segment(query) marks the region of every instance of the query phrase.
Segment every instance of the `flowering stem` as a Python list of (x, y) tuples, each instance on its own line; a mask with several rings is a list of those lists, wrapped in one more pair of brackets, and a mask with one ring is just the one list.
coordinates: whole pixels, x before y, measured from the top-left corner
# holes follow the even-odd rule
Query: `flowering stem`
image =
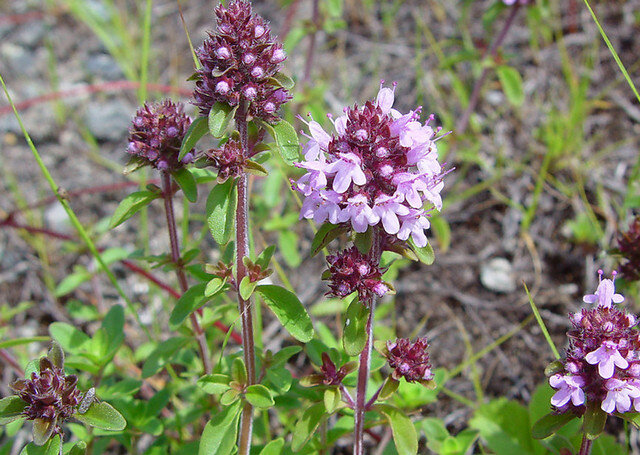
[(590, 455), (592, 446), (593, 440), (589, 439), (586, 434), (584, 434), (582, 440), (581, 446), (578, 455)]
[[(179, 243), (178, 242), (176, 225), (173, 206), (173, 197), (171, 176), (167, 171), (162, 171), (162, 191), (168, 230), (169, 234), (172, 262), (176, 268), (176, 272), (182, 293), (185, 293), (189, 288), (186, 276), (180, 255)], [(212, 373), (212, 367), (207, 343), (205, 334), (201, 326), (196, 313), (191, 313), (190, 318), (196, 338), (204, 368), (205, 375)]]
[[(250, 301), (243, 299), (240, 293), (240, 284), (247, 273), (243, 260), (248, 254), (249, 247), (248, 230), (248, 194), (247, 175), (244, 171), (236, 180), (237, 188), (236, 231), (236, 281), (238, 289), (238, 303), (242, 324), (242, 330), (244, 359), (247, 370), (248, 380), (247, 386), (255, 384), (256, 377), (255, 368), (255, 349), (253, 323), (253, 318)], [(238, 455), (249, 455), (251, 446), (253, 407), (247, 402), (243, 408), (238, 445)], [(248, 156), (248, 138), (245, 106), (241, 106), (236, 117), (236, 124), (239, 131), (243, 156)]]
[[(475, 82), (469, 103), (456, 127), (456, 132), (460, 134), (464, 133), (468, 125), (471, 113), (473, 112), (478, 102), (481, 90), (490, 68), (484, 65), (480, 78)], [(496, 57), (497, 51), (503, 42), (506, 36), (508, 31), (514, 22), (521, 3), (517, 3), (510, 8), (510, 14), (500, 33), (489, 49), (488, 54), (492, 59)], [(482, 60), (487, 56), (484, 53)]]
[[(357, 384), (354, 414), (355, 421), (354, 426), (354, 455), (364, 455), (364, 418), (367, 407), (366, 398), (366, 392), (370, 370), (370, 364), (373, 339), (373, 326), (376, 301), (376, 297), (372, 296), (369, 303), (370, 310), (366, 326), (366, 339), (364, 348), (360, 354), (360, 360)], [(381, 252), (381, 243), (382, 237), (378, 227), (372, 227), (372, 245), (369, 254), (376, 266), (379, 264)]]

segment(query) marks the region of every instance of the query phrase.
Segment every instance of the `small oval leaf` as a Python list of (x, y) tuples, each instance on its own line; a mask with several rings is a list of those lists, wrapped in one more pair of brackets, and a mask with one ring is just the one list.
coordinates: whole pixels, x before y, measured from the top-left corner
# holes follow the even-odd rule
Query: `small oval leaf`
[(270, 392), (264, 385), (259, 384), (255, 384), (248, 387), (245, 394), (245, 399), (256, 408), (261, 408), (266, 409), (271, 407), (275, 404)]
[(193, 149), (197, 143), (209, 130), (207, 117), (200, 117), (192, 122), (183, 139), (178, 157), (178, 161), (181, 161), (185, 155)]
[(262, 296), (266, 304), (273, 312), (284, 327), (293, 337), (302, 342), (309, 342), (313, 337), (314, 332), (312, 323), (308, 314), (302, 304), (296, 296), (288, 290), (276, 285), (261, 285), (256, 287), (256, 291)]
[(121, 431), (126, 427), (127, 423), (123, 416), (114, 408), (109, 404), (105, 402), (94, 402), (86, 411), (84, 414), (75, 413), (73, 417), (77, 420), (87, 425), (104, 430), (117, 431)]
[(209, 131), (214, 138), (221, 138), (224, 134), (230, 122), (233, 118), (238, 107), (239, 106), (232, 107), (223, 103), (217, 102), (212, 106), (208, 116), (208, 125)]

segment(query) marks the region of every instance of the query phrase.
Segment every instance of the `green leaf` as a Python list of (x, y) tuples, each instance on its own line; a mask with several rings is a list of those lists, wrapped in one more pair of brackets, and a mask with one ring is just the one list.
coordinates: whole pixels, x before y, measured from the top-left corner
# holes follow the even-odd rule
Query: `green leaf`
[(210, 374), (202, 377), (197, 381), (197, 385), (204, 391), (209, 394), (219, 394), (224, 392), (229, 389), (230, 377), (224, 374)]
[(261, 121), (261, 125), (267, 129), (275, 140), (278, 151), (285, 162), (290, 165), (294, 162), (300, 160), (300, 147), (297, 134), (293, 126), (284, 120), (280, 120), (276, 125), (271, 125)]
[(248, 375), (244, 361), (240, 358), (235, 358), (232, 363), (231, 371), (231, 375), (234, 381), (240, 384), (247, 384)]
[(215, 277), (209, 281), (206, 285), (204, 292), (205, 297), (210, 298), (216, 295), (222, 291), (227, 281), (217, 277)]
[(181, 161), (185, 155), (193, 149), (197, 143), (209, 130), (207, 117), (200, 117), (192, 122), (184, 138), (183, 139), (178, 157), (178, 161)]
[(594, 440), (598, 438), (604, 429), (608, 414), (599, 407), (598, 403), (588, 403), (586, 413), (585, 411), (584, 418), (583, 429), (588, 439)]
[(417, 247), (411, 237), (408, 242), (412, 250), (416, 255), (419, 261), (427, 265), (431, 265), (435, 260), (435, 255), (430, 243), (428, 243), (425, 247)]
[(368, 228), (365, 232), (361, 233), (356, 233), (354, 240), (354, 244), (357, 248), (360, 253), (364, 254), (368, 254), (371, 249), (372, 243), (372, 234), (373, 228)]
[(403, 411), (393, 406), (386, 404), (378, 404), (374, 406), (375, 410), (385, 415), (391, 427), (394, 441), (399, 455), (413, 455), (417, 454), (418, 446), (418, 435), (412, 422)]
[(359, 355), (366, 343), (366, 325), (370, 310), (364, 305), (359, 302), (356, 297), (351, 303), (347, 309), (344, 326), (343, 335), (343, 345), (346, 353), (351, 356)]
[(174, 337), (166, 340), (158, 345), (149, 355), (143, 365), (142, 372), (142, 377), (147, 378), (154, 375), (168, 364), (172, 359), (176, 353), (190, 341), (190, 338), (184, 337)]
[(221, 138), (224, 134), (230, 122), (233, 118), (238, 107), (239, 106), (232, 107), (224, 103), (216, 102), (211, 109), (208, 118), (208, 127), (211, 135), (216, 138)]
[[(51, 437), (56, 426), (56, 420), (46, 420), (37, 418), (33, 422), (33, 443), (37, 446), (44, 446), (48, 442)], [(44, 453), (48, 453), (48, 449)]]
[(74, 272), (68, 275), (61, 280), (56, 287), (54, 294), (57, 297), (61, 297), (65, 295), (70, 293), (83, 283), (91, 279), (93, 275), (86, 268), (82, 267), (74, 268)]
[(0, 425), (5, 425), (16, 420), (21, 417), (21, 414), (27, 405), (28, 404), (16, 395), (6, 397), (0, 400)]
[(123, 175), (128, 175), (141, 168), (148, 164), (148, 159), (137, 156), (131, 156), (128, 162), (125, 166), (123, 170)]
[(126, 427), (127, 423), (123, 416), (114, 408), (109, 404), (105, 402), (94, 402), (87, 410), (84, 414), (75, 413), (73, 417), (77, 420), (87, 425), (104, 430), (117, 431), (121, 431)]
[(260, 451), (259, 455), (279, 455), (284, 452), (282, 450), (284, 446), (285, 442), (283, 438), (279, 438), (270, 442)]
[(515, 106), (519, 106), (523, 104), (525, 98), (524, 93), (522, 79), (519, 72), (515, 68), (503, 65), (496, 68), (496, 71), (504, 92), (510, 103)]
[(47, 341), (51, 338), (47, 336), (38, 336), (36, 337), (29, 337), (12, 339), (0, 342), (0, 349), (3, 349), (25, 344), (28, 344), (36, 342), (43, 342)]
[(88, 336), (71, 325), (63, 322), (54, 322), (49, 327), (49, 333), (60, 345), (65, 351), (72, 353), (79, 353), (84, 346), (89, 340)]
[(397, 390), (399, 386), (399, 381), (392, 378), (394, 377), (388, 376), (379, 394), (378, 399), (382, 401), (386, 400), (392, 396)]
[(250, 160), (246, 160), (244, 168), (246, 172), (251, 174), (264, 177), (269, 175), (268, 171), (262, 166), (258, 163), (254, 161)]
[(156, 192), (148, 191), (138, 191), (128, 195), (122, 200), (116, 209), (109, 223), (109, 229), (112, 229), (124, 222), (152, 201), (161, 196)]
[(322, 421), (329, 417), (324, 407), (324, 403), (316, 403), (306, 410), (296, 424), (293, 433), (291, 447), (293, 452), (296, 452), (303, 448), (311, 437), (315, 432)]
[(434, 233), (438, 241), (441, 251), (445, 252), (449, 249), (451, 241), (451, 231), (450, 227), (448, 223), (441, 215), (433, 214), (430, 219), (431, 229)]
[(280, 230), (278, 238), (278, 246), (283, 257), (288, 266), (295, 269), (302, 263), (302, 259), (299, 253), (299, 247), (298, 235), (292, 230)]
[(261, 253), (254, 264), (258, 266), (262, 269), (267, 269), (269, 266), (272, 257), (275, 251), (275, 245), (270, 245), (263, 251)]
[(29, 444), (21, 451), (20, 455), (59, 455), (60, 452), (61, 440), (59, 435), (55, 435), (54, 437), (49, 437), (41, 444), (36, 444), (36, 442)]
[(206, 424), (201, 437), (198, 455), (230, 455), (236, 446), (237, 430), (237, 426), (240, 413), (241, 403), (237, 402), (218, 413)]
[(313, 257), (317, 254), (324, 248), (333, 240), (348, 230), (344, 225), (336, 225), (329, 223), (325, 223), (320, 227), (315, 235), (311, 245), (311, 251), (310, 255)]
[(236, 187), (234, 179), (227, 179), (224, 183), (214, 186), (208, 197), (206, 204), (206, 210), (208, 225), (211, 233), (214, 239), (218, 244), (223, 245), (228, 243), (234, 231), (234, 216), (237, 203), (236, 194)]
[(336, 387), (331, 387), (326, 389), (323, 395), (323, 400), (325, 408), (327, 413), (332, 414), (340, 407), (342, 403), (340, 390)]
[(239, 289), (240, 295), (244, 300), (248, 300), (251, 296), (256, 288), (257, 282), (251, 282), (249, 275), (244, 276), (240, 283)]
[(108, 339), (105, 354), (105, 359), (104, 363), (111, 360), (124, 340), (124, 324), (125, 320), (124, 309), (122, 305), (114, 305), (105, 316), (101, 328), (105, 330)]
[(185, 196), (190, 202), (195, 203), (197, 200), (197, 186), (196, 181), (190, 170), (186, 168), (181, 168), (181, 169), (172, 173), (173, 177), (178, 184), (182, 190)]
[(312, 322), (308, 314), (299, 299), (291, 292), (277, 285), (261, 285), (256, 287), (256, 291), (262, 296), (265, 302), (273, 312), (284, 327), (293, 337), (302, 342), (305, 343), (311, 340), (314, 334)]
[(553, 434), (569, 422), (577, 417), (572, 412), (568, 412), (563, 414), (554, 414), (550, 413), (544, 416), (535, 423), (532, 428), (532, 437), (536, 439), (543, 439)]
[(79, 441), (74, 444), (67, 454), (68, 455), (85, 455), (87, 447), (86, 443), (83, 441)]
[(257, 408), (267, 409), (275, 405), (275, 403), (268, 389), (264, 385), (258, 384), (248, 386), (245, 395), (245, 399), (252, 405)]
[(278, 85), (283, 88), (287, 90), (291, 90), (294, 86), (295, 84), (294, 80), (290, 77), (281, 72), (277, 72), (272, 78), (269, 78), (272, 80)]
[(47, 354), (47, 356), (55, 367), (63, 369), (64, 367), (64, 359), (65, 357), (64, 352), (60, 346), (57, 342), (53, 341), (51, 346)]
[(180, 298), (173, 309), (169, 321), (170, 327), (174, 330), (182, 324), (191, 313), (206, 303), (206, 297), (203, 295), (206, 288), (206, 283), (198, 283), (186, 291)]

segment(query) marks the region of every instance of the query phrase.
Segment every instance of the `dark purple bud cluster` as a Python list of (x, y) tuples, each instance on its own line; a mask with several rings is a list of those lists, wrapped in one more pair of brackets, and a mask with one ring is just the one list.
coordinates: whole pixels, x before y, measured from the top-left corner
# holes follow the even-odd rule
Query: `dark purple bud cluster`
[(241, 145), (238, 141), (233, 140), (229, 140), (221, 148), (208, 150), (205, 153), (209, 163), (218, 170), (218, 183), (225, 182), (228, 178), (235, 178), (243, 173), (246, 162)]
[(340, 385), (345, 377), (350, 371), (349, 365), (341, 367), (342, 368), (338, 369), (327, 353), (323, 351), (322, 356), (322, 364), (321, 369), (322, 383), (325, 385)]
[(146, 104), (137, 111), (130, 128), (130, 134), (127, 152), (160, 170), (173, 171), (194, 160), (194, 150), (189, 151), (183, 158), (181, 162), (177, 161), (182, 142), (191, 124), (191, 120), (184, 112), (184, 106), (180, 103), (174, 103), (168, 99), (158, 103)]
[(273, 39), (268, 25), (264, 19), (252, 13), (251, 4), (245, 1), (233, 0), (225, 8), (221, 5), (216, 8), (217, 28), (216, 33), (209, 33), (209, 37), (196, 52), (202, 66), (197, 72), (199, 79), (194, 93), (195, 103), (200, 109), (201, 115), (208, 115), (213, 105), (218, 102), (233, 106), (238, 106), (241, 100), (248, 104), (248, 115), (272, 123), (278, 120), (276, 113), (281, 106), (291, 98), (287, 91), (279, 86), (272, 78), (279, 72), (286, 55), (281, 45)]
[(344, 250), (335, 255), (331, 255), (327, 256), (327, 261), (329, 265), (329, 269), (323, 274), (323, 278), (328, 279), (330, 288), (330, 294), (343, 298), (357, 290), (360, 302), (365, 303), (370, 302), (373, 296), (381, 297), (390, 290), (389, 286), (381, 280), (383, 271), (379, 268), (376, 261), (370, 257), (361, 253), (356, 247), (351, 247), (350, 249)]
[(54, 365), (49, 358), (44, 357), (40, 360), (39, 373), (33, 372), (30, 378), (18, 380), (11, 384), (11, 387), (27, 405), (22, 414), (29, 420), (40, 419), (52, 423), (54, 433), (61, 433), (61, 424), (73, 415), (81, 401), (83, 395), (76, 387), (78, 379), (75, 375), (65, 375), (64, 370)]
[(600, 284), (594, 294), (585, 295), (583, 300), (587, 303), (596, 303), (596, 308), (584, 309), (569, 316), (573, 327), (568, 333), (570, 344), (565, 357), (561, 362), (552, 364), (549, 381), (556, 392), (550, 402), (558, 412), (572, 411), (581, 414), (588, 403), (598, 403), (603, 411), (608, 413), (629, 411), (633, 405), (636, 410), (640, 410), (640, 332), (636, 328), (637, 322), (635, 316), (612, 306), (612, 303), (620, 303), (625, 299), (622, 295), (615, 293), (614, 280), (604, 279), (600, 270)]
[(393, 370), (392, 376), (396, 381), (403, 377), (408, 382), (427, 382), (432, 380), (434, 376), (431, 370), (431, 365), (429, 361), (428, 346), (427, 338), (418, 338), (413, 342), (408, 339), (398, 339), (395, 341), (388, 341), (386, 346), (387, 350), (386, 355), (389, 365)]
[(626, 232), (619, 233), (618, 242), (618, 249), (623, 258), (623, 262), (620, 267), (620, 271), (623, 277), (631, 281), (640, 280), (640, 217), (636, 217)]

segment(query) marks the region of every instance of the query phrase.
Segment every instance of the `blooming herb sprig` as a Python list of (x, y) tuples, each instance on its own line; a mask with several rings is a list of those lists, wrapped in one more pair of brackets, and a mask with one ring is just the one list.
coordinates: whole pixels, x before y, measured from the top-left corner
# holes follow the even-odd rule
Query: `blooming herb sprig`
[[(640, 332), (637, 328), (637, 317), (615, 306), (624, 301), (624, 297), (615, 291), (615, 271), (611, 279), (603, 278), (603, 271), (599, 270), (600, 281), (595, 292), (584, 296), (583, 301), (594, 306), (569, 315), (573, 328), (568, 331), (569, 343), (565, 358), (551, 364), (547, 369), (549, 383), (555, 392), (551, 399), (553, 413), (546, 421), (565, 423), (573, 417), (585, 416), (585, 435), (590, 439), (595, 439), (603, 428), (606, 416), (615, 414), (623, 417), (631, 411), (640, 411)], [(600, 422), (597, 428), (593, 428), (592, 422)]]
[(93, 387), (83, 394), (78, 388), (78, 377), (73, 374), (66, 374), (64, 367), (64, 353), (55, 341), (47, 355), (39, 360), (37, 370), (32, 372), (24, 379), (18, 379), (9, 385), (16, 395), (0, 399), (0, 424), (7, 424), (22, 417), (33, 422), (33, 443), (38, 446), (44, 446), (52, 437), (59, 435), (61, 443), (64, 435), (62, 426), (67, 421), (76, 420), (95, 427), (107, 430), (123, 430), (127, 423), (120, 413), (107, 403), (96, 401)]
[(247, 115), (251, 118), (258, 118), (270, 123), (277, 122), (279, 118), (276, 113), (282, 105), (291, 99), (286, 89), (280, 86), (276, 79), (286, 56), (281, 44), (274, 40), (268, 25), (263, 18), (253, 13), (250, 2), (233, 0), (226, 6), (219, 5), (216, 9), (217, 27), (216, 32), (211, 32), (201, 47), (197, 49), (196, 54), (202, 66), (197, 71), (197, 79), (194, 95), (195, 103), (200, 109), (201, 115), (208, 116), (216, 101), (235, 108), (244, 100), (248, 103)]
[(310, 137), (303, 150), (306, 161), (296, 164), (307, 171), (292, 187), (304, 196), (300, 218), (312, 219), (317, 223), (329, 222), (333, 224), (346, 223), (357, 233), (363, 233), (371, 226), (381, 225), (386, 233), (406, 242), (410, 236), (418, 247), (425, 247), (427, 243), (425, 231), (430, 225), (424, 205), (428, 203), (439, 210), (443, 206), (440, 193), (444, 185), (442, 168), (438, 160), (436, 143), (440, 129), (428, 125), (435, 118), (431, 115), (425, 123), (419, 122), (420, 108), (403, 115), (393, 108), (395, 85), (391, 89), (382, 85), (375, 101), (367, 101), (362, 108), (355, 106), (345, 109), (344, 115), (332, 120), (335, 133), (330, 135), (314, 120), (307, 121)]

